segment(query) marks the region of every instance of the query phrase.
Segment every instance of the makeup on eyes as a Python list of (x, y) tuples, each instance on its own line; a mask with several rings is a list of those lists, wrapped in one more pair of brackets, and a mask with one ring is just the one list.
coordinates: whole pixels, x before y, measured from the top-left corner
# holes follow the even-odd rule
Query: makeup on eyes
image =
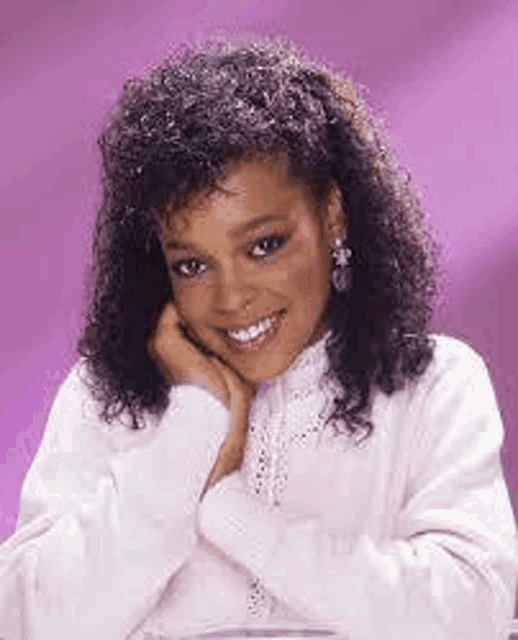
[[(259, 217), (252, 220), (232, 231), (229, 234), (232, 238), (249, 235), (253, 233), (259, 233), (255, 230), (271, 225), (275, 226), (275, 223), (286, 222), (290, 220), (290, 215), (283, 213), (278, 213), (274, 214), (270, 213)], [(165, 246), (166, 249), (183, 249), (196, 251), (197, 249), (195, 243), (191, 243), (174, 238), (168, 242)]]
[[(286, 247), (293, 235), (293, 231), (281, 231), (277, 232), (273, 230), (266, 235), (262, 235), (245, 245), (245, 250), (250, 259), (260, 263), (274, 257)], [(178, 268), (185, 264), (200, 263), (206, 262), (202, 255), (195, 254), (183, 259), (173, 261), (169, 263), (169, 268), (173, 275), (186, 279), (194, 278), (198, 274), (190, 275), (179, 272)], [(253, 252), (258, 246), (260, 251), (264, 251), (266, 255), (253, 255)], [(177, 247), (182, 243), (178, 242), (173, 244)], [(271, 249), (267, 249), (261, 248), (265, 245)], [(174, 241), (172, 241), (168, 245), (170, 248)], [(191, 249), (186, 249), (190, 254)]]

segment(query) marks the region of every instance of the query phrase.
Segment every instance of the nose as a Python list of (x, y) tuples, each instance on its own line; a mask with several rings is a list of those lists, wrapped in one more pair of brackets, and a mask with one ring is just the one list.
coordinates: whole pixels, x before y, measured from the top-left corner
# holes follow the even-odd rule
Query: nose
[(221, 271), (216, 278), (214, 292), (213, 305), (220, 311), (229, 314), (234, 314), (242, 310), (250, 301), (254, 296), (254, 288), (250, 282), (249, 274), (244, 273), (242, 268), (240, 269), (230, 267)]

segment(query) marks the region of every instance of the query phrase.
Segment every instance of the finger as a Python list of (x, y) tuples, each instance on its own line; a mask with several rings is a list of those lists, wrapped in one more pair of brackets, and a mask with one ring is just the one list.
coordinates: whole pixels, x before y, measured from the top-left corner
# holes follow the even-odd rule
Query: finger
[(220, 459), (218, 459), (211, 472), (207, 480), (206, 485), (206, 489), (212, 487), (223, 475), (224, 468)]
[(160, 319), (162, 326), (176, 326), (181, 319), (178, 309), (173, 301), (170, 300), (165, 303)]
[(240, 383), (239, 379), (234, 371), (215, 356), (212, 356), (211, 360), (222, 375), (229, 389), (233, 393), (238, 392)]

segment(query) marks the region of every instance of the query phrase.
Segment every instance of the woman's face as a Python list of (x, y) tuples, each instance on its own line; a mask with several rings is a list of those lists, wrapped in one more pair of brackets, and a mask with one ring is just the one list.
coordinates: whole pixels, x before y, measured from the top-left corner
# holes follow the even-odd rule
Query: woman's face
[[(332, 193), (328, 201), (322, 231), (319, 223), (316, 206), (298, 183), (289, 179), (282, 163), (272, 164), (250, 162), (237, 165), (219, 185), (233, 195), (216, 191), (206, 199), (199, 198), (180, 211), (170, 215), (170, 226), (163, 225), (162, 244), (171, 279), (176, 306), (180, 315), (201, 343), (240, 373), (244, 379), (254, 384), (262, 380), (271, 380), (287, 369), (303, 349), (325, 334), (325, 316), (329, 291), (332, 241), (342, 232), (344, 221), (338, 198)], [(242, 351), (225, 334), (224, 329), (247, 328), (264, 318), (283, 312), (281, 323), (273, 338), (256, 350)], [(260, 222), (261, 218), (268, 215), (271, 219)]]

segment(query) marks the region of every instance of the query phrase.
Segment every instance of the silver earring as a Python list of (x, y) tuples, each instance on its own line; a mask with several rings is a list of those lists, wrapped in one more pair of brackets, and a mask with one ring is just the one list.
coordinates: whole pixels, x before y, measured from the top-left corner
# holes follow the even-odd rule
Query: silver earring
[(352, 275), (352, 269), (349, 263), (352, 253), (351, 249), (345, 245), (345, 237), (335, 239), (335, 249), (333, 249), (332, 254), (335, 264), (332, 273), (332, 281), (335, 288), (339, 293), (343, 293), (349, 289), (351, 285)]

